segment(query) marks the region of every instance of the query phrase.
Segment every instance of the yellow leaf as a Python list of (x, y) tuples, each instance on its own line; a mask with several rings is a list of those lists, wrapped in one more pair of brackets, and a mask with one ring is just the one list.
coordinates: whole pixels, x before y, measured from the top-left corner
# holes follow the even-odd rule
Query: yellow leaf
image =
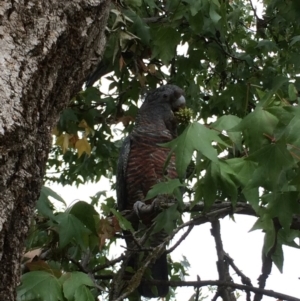
[(52, 135), (59, 136), (59, 132), (57, 128), (58, 127), (54, 127), (52, 131)]
[(62, 148), (63, 154), (67, 151), (69, 144), (69, 134), (66, 133), (64, 136), (64, 139)]
[(89, 155), (91, 154), (91, 147), (89, 143), (86, 138), (87, 137), (82, 137), (84, 138), (80, 139), (75, 143), (75, 147), (78, 151), (78, 158), (82, 157), (81, 156), (84, 152)]
[(62, 149), (63, 155), (67, 150), (69, 145), (69, 141), (70, 135), (66, 133), (67, 134), (61, 134), (61, 135), (57, 137), (56, 142), (55, 144), (61, 147)]
[(85, 132), (87, 136), (90, 134), (94, 135), (92, 134), (94, 134), (94, 130), (88, 126), (87, 122), (83, 119), (82, 119), (78, 126), (85, 129)]
[(137, 76), (141, 86), (144, 87), (145, 85), (146, 79), (143, 74), (138, 73)]
[(89, 127), (88, 126), (85, 120), (83, 118), (80, 123), (79, 122), (78, 127), (85, 128)]
[(64, 139), (64, 134), (62, 134), (56, 138), (55, 144), (61, 147), (62, 147)]
[(114, 228), (107, 219), (101, 218), (99, 222), (98, 228), (99, 244), (99, 249), (101, 250), (105, 244), (106, 239), (110, 239), (114, 237), (115, 233), (116, 232)]

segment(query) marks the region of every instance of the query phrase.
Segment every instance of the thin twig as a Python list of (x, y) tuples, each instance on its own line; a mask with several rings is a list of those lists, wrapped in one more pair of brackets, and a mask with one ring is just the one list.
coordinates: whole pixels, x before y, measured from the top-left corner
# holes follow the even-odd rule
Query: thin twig
[(88, 274), (90, 272), (86, 269), (85, 268), (81, 263), (77, 261), (72, 258), (67, 257), (67, 260), (71, 261), (73, 264), (77, 266), (80, 271)]
[(123, 260), (125, 256), (123, 253), (122, 255), (112, 260), (107, 261), (105, 264), (99, 265), (95, 267), (92, 271), (93, 273), (97, 272), (106, 268), (114, 265), (119, 262)]
[(256, 18), (259, 19), (260, 19), (257, 14), (256, 9), (255, 9), (251, 0), (249, 0), (250, 4)]
[(193, 225), (189, 225), (188, 229), (187, 230), (174, 245), (166, 251), (166, 254), (168, 254), (174, 251), (182, 242), (189, 234), (193, 228), (195, 226)]
[[(234, 264), (234, 260), (226, 253), (224, 254), (224, 258), (233, 269), (240, 278), (241, 276), (241, 279), (242, 283), (249, 286), (253, 286), (249, 277), (248, 277)], [(251, 296), (250, 292), (246, 292), (246, 299), (247, 301), (251, 301)]]
[(253, 286), (249, 277), (248, 277), (234, 264), (234, 260), (226, 253), (225, 252), (224, 257), (225, 259), (228, 263), (233, 269), (240, 278), (241, 276), (241, 279), (242, 283), (246, 285)]

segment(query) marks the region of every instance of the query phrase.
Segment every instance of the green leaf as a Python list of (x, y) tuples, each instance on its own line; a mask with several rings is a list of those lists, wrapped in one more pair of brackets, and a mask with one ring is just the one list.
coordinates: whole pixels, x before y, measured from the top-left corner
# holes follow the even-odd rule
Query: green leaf
[(113, 208), (110, 209), (110, 210), (114, 215), (117, 219), (121, 228), (124, 230), (128, 230), (132, 232), (134, 232), (134, 230), (130, 222), (125, 218), (117, 211)]
[(180, 43), (180, 35), (178, 31), (172, 27), (166, 26), (160, 26), (155, 32), (154, 29), (151, 33), (152, 38), (153, 36), (153, 42), (154, 46), (152, 56), (152, 58), (160, 58), (165, 64), (169, 64), (170, 61), (175, 54), (177, 45)]
[(40, 196), (37, 202), (36, 207), (38, 209), (39, 213), (53, 220), (55, 219), (55, 217), (53, 213), (54, 209), (54, 207), (49, 197), (51, 197), (55, 199), (57, 201), (62, 202), (66, 207), (66, 204), (64, 200), (54, 191), (50, 188), (45, 186), (42, 186)]
[[(241, 121), (241, 118), (238, 117), (233, 115), (224, 115), (217, 119), (217, 121), (212, 124), (210, 128), (215, 129), (221, 131), (227, 131), (233, 128), (238, 125)], [(232, 141), (233, 143), (237, 145), (238, 149), (241, 149), (242, 141), (242, 137), (240, 132), (234, 132), (228, 131), (230, 132), (227, 132), (229, 137)]]
[(257, 167), (257, 163), (244, 159), (246, 158), (234, 158), (226, 160), (227, 163), (235, 173), (240, 182), (245, 186), (248, 184), (252, 177), (253, 172), (255, 171)]
[(209, 209), (216, 199), (217, 189), (217, 184), (215, 179), (213, 178), (212, 173), (212, 162), (211, 162), (206, 170), (204, 177), (199, 180), (196, 184), (195, 197), (195, 202), (193, 203), (198, 203), (199, 201), (203, 201), (205, 205), (205, 210)]
[(184, 187), (184, 185), (178, 180), (180, 179), (168, 179), (167, 181), (158, 183), (153, 186), (148, 192), (146, 197), (145, 200), (148, 200), (153, 198), (160, 194), (165, 194), (172, 195), (176, 189), (180, 187)]
[(242, 131), (245, 136), (245, 140), (251, 149), (256, 149), (265, 143), (267, 139), (265, 135), (272, 136), (275, 128), (279, 120), (273, 115), (261, 107), (257, 107), (254, 111), (249, 114), (236, 126), (229, 130), (229, 132)]
[(279, 121), (285, 125), (287, 125), (291, 120), (294, 116), (293, 114), (286, 109), (286, 107), (273, 106), (271, 107), (266, 108), (267, 111), (276, 117)]
[[(74, 300), (75, 294), (80, 294), (85, 292), (85, 289), (80, 289), (77, 293), (77, 288), (78, 290), (80, 286), (85, 286), (83, 287), (90, 286), (94, 286), (94, 284), (90, 277), (86, 274), (82, 272), (70, 272), (72, 273), (67, 273), (63, 275), (60, 279), (61, 282), (63, 286), (63, 292), (66, 299), (70, 300)], [(83, 299), (81, 300), (85, 300), (87, 299)]]
[(94, 216), (99, 216), (99, 214), (92, 205), (87, 203), (87, 202), (82, 201), (78, 201), (68, 209), (68, 212), (73, 215), (77, 218), (90, 230), (97, 236), (97, 232), (94, 220)]
[(285, 144), (280, 142), (266, 145), (248, 157), (247, 160), (250, 160), (259, 163), (258, 167), (254, 173), (252, 177), (252, 181), (249, 183), (251, 187), (256, 187), (263, 186), (271, 189), (279, 188), (281, 183), (279, 182), (280, 178), (286, 171), (289, 168), (295, 163), (293, 158), (287, 149)]
[(261, 40), (257, 43), (257, 47), (260, 48), (264, 48), (268, 51), (274, 51), (278, 50), (278, 49), (277, 45), (273, 42), (269, 40)]
[(124, 3), (127, 3), (125, 4), (134, 8), (140, 7), (142, 4), (142, 0), (124, 0)]
[(43, 186), (41, 190), (41, 194), (43, 194), (45, 198), (46, 197), (51, 197), (55, 199), (55, 200), (60, 202), (64, 204), (66, 207), (66, 203), (62, 197), (55, 192), (55, 191), (48, 187), (44, 186)]
[(295, 84), (290, 83), (288, 87), (288, 92), (290, 100), (293, 101), (297, 100), (297, 96), (298, 92), (295, 86), (293, 85)]
[(250, 231), (260, 229), (264, 230), (265, 233), (263, 251), (266, 256), (268, 253), (274, 245), (275, 241), (275, 237), (276, 233), (273, 221), (271, 217), (267, 214), (263, 214), (263, 216), (259, 218), (258, 219), (255, 223)]
[(225, 193), (230, 199), (231, 203), (232, 202), (233, 206), (235, 206), (237, 199), (237, 190), (238, 186), (236, 183), (240, 182), (239, 181), (237, 174), (234, 172), (230, 165), (223, 161), (220, 161), (218, 165), (212, 162), (212, 165), (214, 165), (217, 167), (218, 173), (216, 176), (218, 177), (218, 181), (220, 184), (220, 186)]
[(105, 102), (105, 100), (101, 98), (101, 94), (98, 88), (94, 87), (89, 87), (84, 90), (85, 91), (80, 92), (80, 97), (82, 97), (83, 98), (85, 103), (90, 104), (93, 102), (91, 101), (98, 102)]
[(21, 276), (21, 284), (17, 290), (18, 300), (29, 300), (25, 297), (27, 296), (32, 298), (28, 299), (30, 300), (34, 299), (32, 297), (38, 299), (38, 298), (44, 301), (53, 301), (64, 300), (62, 292), (62, 287), (58, 279), (53, 275), (47, 272), (43, 271), (32, 271), (34, 272), (29, 272)]
[(216, 8), (215, 5), (211, 4), (210, 6), (209, 15), (214, 24), (217, 24), (218, 22), (221, 18), (221, 16), (216, 12)]
[(290, 46), (294, 45), (295, 43), (300, 41), (300, 35), (296, 35), (298, 36), (295, 36), (291, 39)]
[(272, 86), (271, 91), (276, 92), (285, 84), (287, 83), (289, 79), (285, 76), (283, 76), (279, 75), (275, 77), (272, 81)]
[(275, 241), (276, 235), (276, 233), (274, 225), (273, 226), (269, 231), (266, 231), (264, 239), (263, 251), (264, 255), (266, 255), (267, 256), (270, 251), (274, 246), (276, 239)]
[(74, 134), (77, 133), (77, 129), (78, 117), (75, 113), (73, 109), (69, 108), (62, 110), (58, 124), (58, 128), (60, 132), (65, 131), (70, 134)]
[(180, 214), (177, 209), (177, 204), (175, 204), (170, 207), (164, 210), (155, 217), (154, 220), (156, 223), (154, 228), (152, 232), (153, 234), (163, 230), (168, 234), (170, 234), (176, 227), (176, 221), (180, 216)]
[(298, 200), (298, 195), (299, 193), (295, 191), (289, 191), (291, 192), (286, 192), (282, 193), (274, 194), (269, 195), (269, 198), (268, 207), (267, 207), (269, 215), (273, 218), (277, 217), (278, 218), (280, 223), (284, 229), (290, 229), (294, 213), (295, 214), (300, 214), (300, 204)]
[[(280, 229), (278, 232), (278, 243), (282, 244), (295, 248), (300, 249), (299, 240), (299, 232), (298, 230), (286, 229)], [(298, 243), (295, 242), (296, 238)]]
[(73, 301), (95, 301), (95, 299), (91, 292), (89, 288), (88, 289), (85, 285), (81, 285), (76, 289), (75, 294), (75, 300)]
[(286, 127), (283, 133), (282, 139), (281, 140), (285, 141), (290, 144), (296, 146), (300, 147), (300, 137), (299, 133), (300, 129), (300, 120), (298, 116), (295, 116)]
[(189, 164), (193, 154), (195, 150), (199, 152), (212, 161), (216, 163), (218, 162), (218, 154), (216, 150), (212, 145), (212, 141), (216, 141), (222, 144), (225, 144), (219, 137), (217, 132), (213, 130), (209, 129), (203, 125), (196, 122), (189, 125), (181, 135), (172, 141), (162, 145), (170, 148), (174, 151), (176, 158), (176, 167), (178, 174), (180, 178), (184, 178), (186, 169)]
[(125, 13), (133, 22), (132, 29), (141, 40), (143, 43), (148, 44), (150, 40), (151, 35), (150, 34), (150, 27), (146, 24), (144, 20), (132, 10), (126, 10)]
[(52, 203), (50, 201), (48, 197), (49, 196), (45, 190), (46, 187), (43, 186), (41, 192), (40, 196), (36, 204), (36, 207), (39, 213), (53, 220), (55, 217), (53, 213), (54, 209), (54, 207)]
[(60, 213), (56, 216), (56, 220), (58, 223), (59, 242), (60, 248), (63, 248), (69, 243), (73, 240), (78, 243), (84, 249), (88, 247), (88, 236), (91, 232), (90, 230), (85, 227), (81, 221), (72, 214), (70, 214), (66, 212), (62, 213)]
[(189, 10), (190, 10), (192, 16), (194, 16), (201, 10), (202, 6), (202, 5), (201, 1), (187, 0), (182, 1), (188, 4), (188, 6), (187, 4)]
[(273, 253), (271, 257), (276, 266), (281, 273), (283, 272), (283, 268), (284, 258), (283, 249), (281, 244), (277, 243), (276, 245), (276, 249), (274, 253)]

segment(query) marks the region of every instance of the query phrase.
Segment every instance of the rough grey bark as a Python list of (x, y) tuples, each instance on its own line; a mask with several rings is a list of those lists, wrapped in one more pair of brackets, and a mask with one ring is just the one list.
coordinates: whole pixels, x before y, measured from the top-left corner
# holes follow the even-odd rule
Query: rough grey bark
[(45, 166), (51, 142), (51, 131), (57, 119), (59, 112), (65, 107), (72, 96), (79, 91), (90, 70), (100, 61), (105, 44), (105, 37), (104, 30), (106, 25), (110, 4), (110, 0), (8, 0), (1, 0), (0, 5), (0, 280), (0, 292), (1, 300), (6, 301), (15, 300), (15, 289), (19, 281), (20, 265), (24, 242), (35, 203), (39, 195), (45, 170)]

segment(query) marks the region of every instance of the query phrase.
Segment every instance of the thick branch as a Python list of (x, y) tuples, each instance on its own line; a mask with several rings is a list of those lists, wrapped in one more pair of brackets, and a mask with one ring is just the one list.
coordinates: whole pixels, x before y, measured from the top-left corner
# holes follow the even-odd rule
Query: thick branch
[(300, 299), (295, 297), (270, 290), (262, 289), (256, 287), (243, 285), (241, 284), (237, 284), (233, 282), (225, 282), (218, 280), (191, 281), (162, 281), (152, 280), (148, 280), (144, 282), (155, 285), (162, 284), (169, 285), (172, 287), (194, 287), (215, 286), (219, 286), (230, 287), (244, 291), (248, 292), (247, 291), (256, 293), (260, 293), (266, 296), (272, 297), (276, 298), (280, 300), (293, 301), (300, 301)]
[[(219, 219), (231, 214), (238, 214), (247, 215), (257, 217), (259, 216), (257, 214), (250, 204), (242, 202), (237, 202), (237, 203), (234, 209), (231, 202), (223, 202), (216, 200), (207, 214), (197, 218), (198, 224), (202, 224), (212, 221), (207, 217), (214, 217), (214, 219)], [(204, 211), (205, 206), (203, 202), (199, 202), (199, 203), (195, 205), (191, 203), (185, 202), (182, 211), (185, 212), (197, 212), (202, 213), (200, 212)], [(291, 225), (291, 229), (296, 230), (300, 230), (300, 216), (294, 215)], [(136, 214), (132, 211), (125, 210), (120, 213), (129, 220)], [(175, 203), (167, 203), (159, 205), (164, 209), (171, 206)], [(275, 219), (274, 222), (275, 226), (279, 225), (279, 221)]]
[[(276, 298), (279, 300), (292, 301), (300, 301), (300, 299), (295, 297), (271, 290), (262, 289), (257, 287), (244, 285), (231, 282), (225, 282), (218, 280), (213, 280), (191, 281), (170, 281), (148, 280), (144, 280), (140, 281), (150, 284), (157, 285), (161, 284), (168, 285), (172, 287), (192, 287), (199, 288), (207, 286), (221, 286), (230, 287), (247, 292), (259, 293), (265, 296)], [(114, 277), (111, 275), (101, 275), (94, 277), (97, 279), (101, 279), (108, 280)], [(117, 300), (112, 300), (115, 301)]]

